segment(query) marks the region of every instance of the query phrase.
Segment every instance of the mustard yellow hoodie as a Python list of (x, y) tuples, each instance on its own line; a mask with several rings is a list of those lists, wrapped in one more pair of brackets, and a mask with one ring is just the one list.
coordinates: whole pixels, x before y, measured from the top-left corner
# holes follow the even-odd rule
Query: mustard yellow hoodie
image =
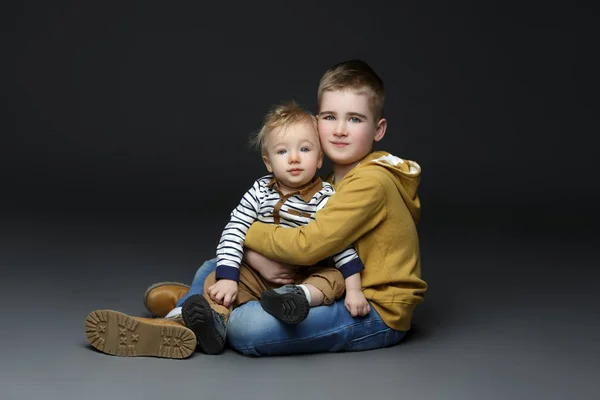
[(421, 168), (417, 163), (396, 157), (386, 152), (374, 152), (368, 155), (339, 182), (335, 184), (336, 194), (332, 196), (325, 207), (316, 214), (316, 219), (307, 225), (299, 228), (287, 228), (270, 224), (254, 223), (246, 235), (245, 245), (269, 258), (296, 265), (312, 265), (354, 244), (365, 267), (361, 274), (364, 295), (389, 327), (404, 331), (410, 329), (414, 307), (422, 301), (427, 285), (421, 278), (419, 243), (415, 225), (420, 215), (420, 202), (416, 192), (420, 178)]

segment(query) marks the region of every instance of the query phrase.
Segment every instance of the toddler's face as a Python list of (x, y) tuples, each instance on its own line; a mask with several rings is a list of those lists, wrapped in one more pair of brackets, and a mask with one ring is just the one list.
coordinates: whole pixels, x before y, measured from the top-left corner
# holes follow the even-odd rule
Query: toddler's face
[(281, 190), (294, 191), (308, 183), (314, 176), (317, 170), (322, 165), (323, 155), (320, 147), (318, 134), (314, 126), (307, 122), (300, 122), (287, 127), (278, 128), (268, 134), (266, 146), (266, 155), (262, 157), (268, 171), (273, 173), (278, 180)]

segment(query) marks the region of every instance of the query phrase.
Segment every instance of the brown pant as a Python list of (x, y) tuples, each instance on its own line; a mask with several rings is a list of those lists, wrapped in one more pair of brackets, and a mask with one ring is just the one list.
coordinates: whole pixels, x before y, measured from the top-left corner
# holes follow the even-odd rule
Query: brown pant
[[(258, 274), (255, 270), (243, 263), (240, 267), (240, 272), (237, 297), (232, 306), (228, 308), (218, 304), (212, 300), (208, 294), (208, 288), (216, 283), (216, 271), (209, 274), (205, 280), (203, 294), (213, 310), (223, 315), (226, 321), (232, 309), (253, 300), (259, 300), (263, 291), (280, 287), (281, 286), (267, 281)], [(295, 280), (294, 284), (311, 284), (324, 293), (324, 304), (328, 305), (343, 295), (345, 288), (343, 275), (336, 268), (328, 267), (304, 267), (298, 272), (299, 277)]]

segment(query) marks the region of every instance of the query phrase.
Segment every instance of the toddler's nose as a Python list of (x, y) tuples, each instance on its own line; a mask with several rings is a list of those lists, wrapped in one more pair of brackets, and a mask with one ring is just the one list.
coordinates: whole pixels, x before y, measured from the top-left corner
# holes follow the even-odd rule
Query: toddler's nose
[(294, 152), (290, 152), (289, 155), (289, 163), (298, 163), (300, 159), (298, 153)]

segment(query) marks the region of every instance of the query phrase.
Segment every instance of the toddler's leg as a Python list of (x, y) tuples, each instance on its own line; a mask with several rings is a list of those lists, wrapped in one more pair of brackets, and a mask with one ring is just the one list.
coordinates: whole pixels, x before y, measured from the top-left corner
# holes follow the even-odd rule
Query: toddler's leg
[(254, 270), (242, 264), (240, 268), (240, 279), (238, 285), (238, 293), (233, 305), (229, 308), (223, 306), (212, 300), (208, 293), (208, 288), (216, 283), (216, 272), (210, 273), (204, 281), (203, 295), (193, 294), (186, 299), (181, 308), (184, 324), (191, 329), (196, 336), (199, 350), (207, 354), (218, 354), (224, 349), (226, 334), (227, 321), (233, 308), (252, 300), (257, 300), (260, 292), (266, 288), (266, 284)]
[(299, 285), (286, 285), (279, 288), (268, 290), (262, 293), (261, 302), (263, 309), (283, 322), (290, 324), (296, 324), (302, 321), (307, 317), (310, 307), (318, 306), (322, 304), (330, 304), (337, 298), (342, 297), (344, 290), (344, 279), (341, 273), (335, 268), (311, 268), (306, 271), (307, 277), (301, 280)]
[(238, 293), (234, 307), (244, 304), (250, 301), (258, 301), (264, 291), (274, 287), (267, 282), (253, 269), (245, 264), (242, 264), (240, 268), (240, 276)]
[(293, 324), (297, 323), (305, 319), (308, 314), (309, 306), (309, 302), (305, 293), (302, 288), (294, 285), (287, 285), (280, 288), (276, 288), (270, 283), (264, 280), (256, 271), (249, 267), (242, 265), (240, 272), (240, 289), (238, 295), (238, 300), (240, 305), (253, 300), (259, 300), (263, 309), (284, 323)]
[[(345, 289), (345, 281), (343, 276), (339, 270), (335, 268), (324, 268), (312, 269), (312, 268), (307, 271), (309, 275), (303, 280), (303, 285), (306, 285), (309, 289), (312, 296), (311, 307), (317, 306), (322, 304), (329, 305), (333, 303), (333, 301), (342, 297)], [(314, 293), (318, 294), (316, 300), (315, 298)]]
[(181, 314), (185, 325), (193, 331), (196, 336), (197, 342), (197, 348), (204, 353), (209, 354), (217, 354), (223, 351), (225, 345), (226, 327), (227, 320), (232, 308), (228, 308), (213, 301), (208, 294), (208, 288), (216, 282), (216, 272), (211, 272), (204, 281), (203, 295), (193, 294), (186, 298), (181, 307)]

